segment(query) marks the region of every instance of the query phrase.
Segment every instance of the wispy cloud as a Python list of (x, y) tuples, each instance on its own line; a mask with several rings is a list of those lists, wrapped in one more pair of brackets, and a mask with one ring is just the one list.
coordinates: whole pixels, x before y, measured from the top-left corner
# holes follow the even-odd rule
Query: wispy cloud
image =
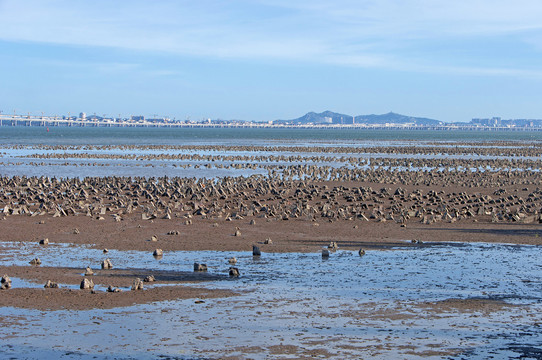
[(427, 46), (427, 42), (467, 41), (482, 44), (489, 38), (498, 43), (500, 37), (506, 35), (535, 54), (540, 50), (538, 39), (542, 39), (542, 3), (537, 0), (520, 0), (514, 1), (490, 0), (453, 1), (445, 0), (341, 0), (332, 2), (313, 0), (271, 0), (224, 2), (215, 0), (189, 1), (106, 1), (80, 2), (64, 0), (43, 1), (39, 0), (6, 0), (0, 3), (0, 39), (11, 41), (25, 41), (95, 47), (107, 47), (149, 52), (160, 52), (181, 55), (250, 60), (312, 62), (347, 66), (374, 67), (396, 70), (443, 72), (453, 70), (459, 73), (485, 75), (516, 76), (538, 73), (538, 69), (525, 69), (524, 65), (511, 62), (506, 68), (493, 63), (490, 57), (473, 57), (469, 64), (456, 63), (453, 57), (438, 57)]

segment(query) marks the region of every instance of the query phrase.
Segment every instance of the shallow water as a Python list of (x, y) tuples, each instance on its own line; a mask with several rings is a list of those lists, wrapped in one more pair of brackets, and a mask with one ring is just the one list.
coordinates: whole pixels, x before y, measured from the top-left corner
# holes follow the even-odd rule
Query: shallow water
[[(524, 170), (539, 171), (528, 167), (536, 166), (540, 156), (509, 156), (469, 154), (401, 154), (354, 152), (350, 153), (298, 152), (299, 153), (261, 150), (249, 151), (202, 149), (159, 149), (140, 147), (127, 149), (113, 148), (87, 149), (80, 147), (68, 150), (60, 150), (48, 147), (30, 146), (0, 146), (0, 176), (38, 176), (69, 178), (79, 177), (112, 176), (151, 177), (162, 176), (175, 177), (214, 178), (259, 175), (266, 175), (272, 170), (284, 174), (288, 166), (313, 166), (348, 169), (368, 169), (368, 168), (389, 170), (410, 171), (430, 170), (440, 168), (433, 166), (412, 166), (411, 161), (426, 160), (470, 160), (474, 166), (481, 160), (490, 162), (477, 164), (484, 168), (472, 167), (468, 171)], [(391, 167), (385, 165), (388, 160), (405, 160)], [(505, 160), (504, 164), (492, 163), (498, 160)], [(366, 146), (364, 142), (357, 146)], [(462, 172), (466, 169), (456, 168)]]
[[(539, 246), (492, 244), (425, 243), (417, 247), (401, 247), (390, 250), (370, 250), (361, 258), (355, 252), (338, 250), (326, 261), (317, 253), (264, 253), (258, 258), (249, 253), (201, 251), (191, 252), (168, 252), (158, 261), (148, 252), (111, 250), (107, 255), (92, 247), (55, 244), (44, 246), (3, 242), (0, 247), (5, 255), (0, 260), (1, 265), (25, 265), (37, 255), (43, 262), (43, 266), (66, 266), (99, 268), (99, 263), (106, 257), (111, 259), (115, 268), (138, 268), (190, 272), (195, 261), (208, 264), (209, 273), (220, 276), (197, 286), (249, 291), (231, 298), (206, 300), (204, 304), (195, 304), (193, 300), (170, 301), (110, 310), (44, 312), (9, 308), (0, 309), (0, 316), (20, 320), (0, 330), (0, 334), (13, 348), (2, 347), (0, 356), (12, 354), (38, 358), (38, 351), (52, 348), (51, 359), (72, 351), (71, 357), (84, 358), (90, 354), (99, 358), (156, 358), (161, 355), (185, 359), (236, 356), (243, 358), (299, 358), (311, 354), (318, 358), (416, 358), (423, 356), (430, 358), (516, 358), (542, 345), (542, 260)], [(502, 301), (510, 305), (487, 313), (476, 309), (461, 310), (453, 307), (434, 311), (428, 304), (448, 299), (480, 299)], [(229, 279), (227, 258), (237, 257), (240, 279)], [(20, 286), (14, 278), (13, 287)]]

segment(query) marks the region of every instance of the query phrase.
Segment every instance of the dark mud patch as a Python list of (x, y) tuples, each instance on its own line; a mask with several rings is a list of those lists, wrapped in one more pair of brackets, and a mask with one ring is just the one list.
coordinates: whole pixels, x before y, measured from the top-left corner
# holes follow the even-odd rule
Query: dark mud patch
[[(122, 287), (130, 287), (135, 278), (144, 278), (149, 275), (154, 276), (155, 280), (151, 285), (160, 284), (198, 283), (211, 281), (230, 280), (227, 275), (202, 272), (176, 271), (149, 269), (93, 269), (94, 274), (86, 277), (92, 280), (96, 285)], [(40, 283), (44, 284), (49, 280), (62, 284), (78, 285), (84, 278), (85, 269), (70, 267), (19, 266), (0, 266), (0, 274), (8, 273), (11, 277), (25, 279), (38, 285)], [(12, 282), (14, 288), (19, 287), (16, 280)]]
[(136, 291), (122, 291), (118, 293), (110, 293), (102, 291), (91, 292), (90, 290), (54, 289), (18, 288), (0, 292), (0, 306), (42, 310), (74, 310), (107, 309), (129, 306), (154, 302), (196, 298), (203, 299), (221, 298), (236, 295), (236, 293), (226, 290), (213, 290), (182, 286), (165, 286)]

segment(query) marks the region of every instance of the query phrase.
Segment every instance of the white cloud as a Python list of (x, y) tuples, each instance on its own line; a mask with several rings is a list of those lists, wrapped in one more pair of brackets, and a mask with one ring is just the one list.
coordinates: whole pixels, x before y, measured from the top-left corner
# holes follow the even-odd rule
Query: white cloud
[[(534, 0), (473, 0), (469, 1), (429, 0), (347, 0), (337, 1), (295, 0), (272, 0), (226, 2), (205, 0), (197, 1), (101, 1), (85, 2), (62, 0), (6, 0), (0, 3), (0, 40), (121, 48), (149, 52), (161, 52), (184, 55), (240, 59), (258, 59), (317, 62), (340, 65), (417, 70), (447, 68), (432, 62), (423, 42), (456, 39), (497, 38), (505, 34), (516, 36), (516, 41), (528, 44), (535, 50), (533, 39), (541, 38), (542, 1)], [(518, 74), (516, 70), (493, 70), (489, 64), (486, 74)], [(425, 64), (401, 52), (406, 49), (424, 59)], [(450, 68), (461, 68), (448, 58)], [(465, 66), (465, 72), (469, 72), (472, 66)]]

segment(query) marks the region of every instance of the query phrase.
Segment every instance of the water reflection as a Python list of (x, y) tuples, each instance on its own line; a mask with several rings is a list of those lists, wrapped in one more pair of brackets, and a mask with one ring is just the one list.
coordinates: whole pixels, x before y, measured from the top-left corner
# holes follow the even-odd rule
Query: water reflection
[[(397, 248), (392, 251), (368, 251), (361, 257), (355, 252), (338, 250), (323, 262), (320, 253), (263, 253), (261, 257), (253, 257), (251, 253), (200, 251), (190, 252), (168, 251), (159, 261), (147, 252), (110, 250), (107, 255), (116, 267), (175, 271), (191, 271), (194, 262), (206, 263), (210, 274), (218, 275), (216, 279), (200, 284), (204, 287), (243, 290), (249, 291), (233, 298), (208, 300), (203, 304), (194, 304), (193, 300), (170, 301), (111, 310), (37, 312), (29, 310), (1, 309), (2, 316), (21, 316), (32, 322), (33, 326), (4, 327), (0, 332), (4, 336), (16, 329), (16, 336), (10, 338), (10, 344), (21, 344), (41, 326), (49, 329), (60, 349), (100, 355), (107, 351), (116, 352), (116, 356), (152, 358), (158, 355), (212, 358), (235, 356), (263, 359), (278, 351), (283, 359), (311, 353), (329, 358), (356, 358), (374, 356), (382, 358), (451, 357), (486, 358), (490, 355), (507, 357), (520, 355), (525, 349), (542, 344), (542, 337), (536, 325), (542, 321), (541, 308), (542, 260), (539, 246), (495, 244), (425, 243), (420, 247)], [(31, 258), (40, 257), (44, 266), (96, 267), (105, 256), (100, 249), (66, 244), (50, 244), (47, 248), (38, 245), (2, 242), (0, 247), (5, 254), (0, 260), (1, 265), (26, 265)], [(227, 277), (230, 257), (235, 257), (242, 276), (234, 280)], [(34, 348), (48, 348), (49, 337), (37, 336), (31, 341)], [(469, 307), (469, 303), (497, 305), (486, 312), (483, 307)], [(85, 339), (76, 345), (70, 340), (74, 331)], [(87, 320), (92, 317), (99, 317), (99, 328)], [(27, 285), (14, 279), (13, 288)]]

